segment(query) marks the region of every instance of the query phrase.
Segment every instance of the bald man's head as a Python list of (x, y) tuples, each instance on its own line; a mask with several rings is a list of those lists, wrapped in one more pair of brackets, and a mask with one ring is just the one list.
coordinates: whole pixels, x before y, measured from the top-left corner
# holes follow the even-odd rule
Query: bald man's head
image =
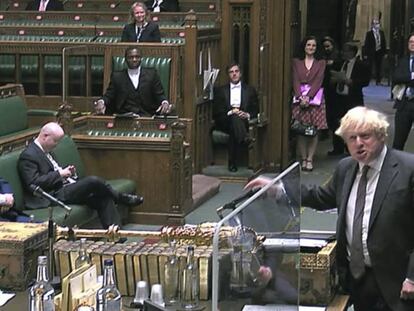
[(45, 124), (41, 129), (39, 134), (37, 138), (37, 140), (42, 147), (45, 152), (49, 152), (54, 149), (63, 137), (64, 136), (64, 132), (62, 128), (59, 124), (54, 122), (50, 122), (50, 123)]

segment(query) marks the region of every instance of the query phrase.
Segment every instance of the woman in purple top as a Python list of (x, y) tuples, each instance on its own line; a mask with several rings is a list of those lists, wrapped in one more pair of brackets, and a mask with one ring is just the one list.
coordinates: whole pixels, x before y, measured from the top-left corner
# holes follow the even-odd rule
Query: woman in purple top
[[(302, 43), (302, 56), (298, 58), (294, 58), (292, 62), (292, 71), (294, 100), (292, 106), (292, 118), (301, 122), (314, 125), (319, 130), (327, 128), (326, 113), (324, 100), (322, 95), (322, 102), (318, 105), (312, 104), (315, 96), (320, 95), (320, 91), (324, 77), (324, 73), (326, 64), (326, 60), (320, 60), (315, 57), (317, 46), (317, 39), (313, 36), (309, 36), (304, 39)], [(317, 147), (318, 139), (318, 135), (312, 136), (306, 136), (298, 135), (297, 140), (298, 148), (300, 153), (301, 159), (302, 170), (309, 171), (313, 171), (313, 157)], [(307, 92), (303, 90), (306, 84), (309, 89)]]

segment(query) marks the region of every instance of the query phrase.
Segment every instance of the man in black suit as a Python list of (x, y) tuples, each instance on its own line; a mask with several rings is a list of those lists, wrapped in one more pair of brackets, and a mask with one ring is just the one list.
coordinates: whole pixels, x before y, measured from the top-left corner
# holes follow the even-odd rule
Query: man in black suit
[(366, 33), (366, 35), (363, 50), (363, 55), (365, 60), (366, 58), (371, 67), (371, 74), (375, 73), (376, 84), (378, 85), (381, 83), (382, 63), (383, 58), (386, 52), (386, 41), (384, 31), (380, 29), (380, 23), (378, 19), (373, 19), (371, 25), (371, 30)]
[(149, 17), (149, 12), (145, 4), (141, 2), (136, 2), (132, 4), (129, 13), (129, 23), (126, 25), (124, 27), (121, 38), (121, 42), (161, 42), (161, 35), (158, 24), (152, 21)]
[(102, 179), (96, 176), (89, 176), (78, 179), (76, 173), (76, 168), (72, 165), (62, 168), (53, 157), (52, 151), (64, 136), (64, 130), (56, 123), (50, 122), (43, 126), (37, 138), (31, 143), (27, 147), (21, 154), (18, 161), (18, 170), (25, 189), (24, 197), (26, 207), (30, 209), (44, 208), (49, 206), (50, 202), (42, 197), (35, 197), (32, 190), (32, 186), (38, 186), (53, 196), (65, 203), (72, 204), (86, 204), (97, 211), (103, 227), (107, 228), (112, 224), (121, 225), (121, 219), (116, 204), (117, 202), (128, 205), (134, 206), (143, 203), (143, 198), (139, 196), (130, 194), (117, 192)]
[(145, 68), (141, 66), (141, 57), (137, 47), (128, 47), (125, 52), (125, 58), (128, 68), (121, 71), (112, 73), (110, 84), (102, 98), (95, 102), (95, 109), (97, 114), (119, 114), (131, 112), (139, 116), (152, 116), (155, 114), (167, 114), (171, 112), (172, 106), (168, 101), (165, 95), (159, 76), (154, 68)]
[[(336, 260), (340, 283), (344, 290), (349, 291), (355, 311), (414, 311), (414, 233), (413, 229), (414, 217), (414, 192), (414, 155), (388, 148), (385, 141), (389, 124), (382, 113), (363, 107), (357, 107), (350, 110), (344, 117), (336, 133), (342, 136), (346, 143), (351, 156), (339, 161), (332, 178), (325, 185), (310, 188), (303, 186), (301, 190), (302, 204), (319, 210), (327, 210), (336, 207), (338, 211), (336, 235), (337, 241)], [(262, 186), (269, 181), (260, 177), (248, 183), (247, 188)]]
[(179, 11), (179, 7), (178, 0), (147, 0), (149, 1), (145, 1), (145, 3), (147, 7), (150, 11), (157, 12), (177, 12)]
[(414, 120), (414, 33), (410, 33), (408, 40), (408, 47), (409, 55), (400, 59), (398, 66), (395, 69), (393, 76), (393, 82), (395, 85), (400, 84), (406, 87), (404, 95), (400, 100), (396, 98), (394, 108), (396, 108), (395, 119), (395, 130), (394, 135), (393, 148), (403, 150)]
[(215, 127), (220, 130), (229, 134), (229, 154), (228, 167), (231, 172), (236, 172), (242, 144), (249, 144), (248, 129), (248, 121), (257, 117), (258, 109), (258, 99), (256, 90), (252, 87), (242, 82), (241, 79), (242, 74), (240, 70), (240, 65), (236, 63), (231, 63), (226, 69), (230, 80), (228, 84), (218, 87), (214, 91), (213, 116), (215, 123)]
[[(338, 71), (331, 71), (331, 80), (336, 90), (335, 99), (332, 103), (330, 110), (332, 115), (331, 124), (334, 131), (338, 128), (341, 118), (345, 115), (347, 111), (357, 106), (363, 106), (364, 104), (362, 88), (369, 84), (369, 78), (370, 74), (368, 66), (357, 57), (358, 47), (351, 43), (346, 43), (343, 48), (342, 52), (343, 62), (338, 63), (337, 67)], [(328, 152), (328, 155), (341, 155), (344, 153), (345, 147), (343, 140), (337, 135), (333, 134), (332, 139), (333, 150)]]
[(37, 11), (63, 11), (64, 9), (63, 5), (60, 1), (56, 0), (33, 0), (28, 3), (26, 7), (26, 10)]

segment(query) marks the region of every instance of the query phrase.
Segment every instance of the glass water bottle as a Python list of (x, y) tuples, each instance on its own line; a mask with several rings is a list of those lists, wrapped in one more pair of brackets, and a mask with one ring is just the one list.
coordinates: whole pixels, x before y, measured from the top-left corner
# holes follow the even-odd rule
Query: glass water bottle
[(91, 260), (89, 256), (86, 251), (86, 238), (81, 238), (80, 241), (79, 253), (78, 256), (75, 261), (75, 268), (77, 269), (85, 265), (89, 265), (91, 264)]
[(47, 269), (47, 256), (39, 256), (38, 259), (37, 276), (35, 284), (29, 289), (29, 311), (55, 311), (54, 300), (55, 293), (53, 288), (50, 284), (48, 278)]
[(199, 279), (198, 266), (196, 261), (194, 257), (194, 246), (189, 246), (187, 250), (187, 260), (185, 268), (183, 272), (182, 279), (181, 294), (181, 303), (183, 308), (191, 310), (198, 307), (199, 303)]
[(179, 301), (179, 289), (180, 285), (179, 278), (179, 261), (176, 255), (176, 241), (171, 239), (170, 244), (170, 252), (167, 260), (165, 264), (164, 275), (164, 282), (163, 286), (164, 290), (164, 300), (167, 305), (173, 305)]
[(114, 268), (113, 264), (113, 260), (109, 259), (104, 260), (104, 265), (103, 286), (97, 292), (96, 301), (97, 305), (96, 306), (96, 311), (120, 311), (122, 303), (121, 294), (116, 286)]

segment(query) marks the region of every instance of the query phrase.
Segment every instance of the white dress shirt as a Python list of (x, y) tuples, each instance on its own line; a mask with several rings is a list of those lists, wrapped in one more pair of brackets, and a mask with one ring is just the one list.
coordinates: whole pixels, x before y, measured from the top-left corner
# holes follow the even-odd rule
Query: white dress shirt
[[(384, 145), (383, 149), (377, 158), (368, 164), (369, 168), (367, 175), (367, 185), (365, 202), (363, 215), (362, 228), (362, 241), (364, 260), (366, 266), (371, 266), (371, 263), (367, 246), (367, 241), (369, 225), (373, 201), (381, 170), (385, 157), (388, 148)], [(347, 205), (346, 216), (346, 228), (347, 248), (348, 260), (350, 257), (350, 245), (352, 244), (353, 224), (358, 185), (362, 174), (363, 163), (359, 163), (359, 168), (351, 190)]]
[[(241, 83), (240, 81), (236, 84), (230, 83), (230, 106), (233, 108), (240, 108), (241, 104)], [(232, 110), (231, 109), (228, 113), (228, 115), (231, 115), (232, 114)]]
[(139, 88), (138, 87), (139, 80), (140, 74), (140, 69), (141, 67), (136, 68), (138, 69), (128, 69), (128, 75), (131, 81), (134, 86), (135, 89)]
[(160, 6), (163, 1), (164, 0), (154, 0), (153, 7), (153, 12), (160, 12), (161, 9)]

